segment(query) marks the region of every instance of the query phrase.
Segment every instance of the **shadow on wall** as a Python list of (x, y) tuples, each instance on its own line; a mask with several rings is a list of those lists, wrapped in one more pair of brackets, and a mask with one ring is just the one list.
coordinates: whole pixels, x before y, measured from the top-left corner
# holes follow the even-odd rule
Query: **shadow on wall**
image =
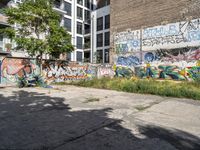
[[(130, 130), (123, 127), (120, 124), (122, 120), (110, 119), (107, 114), (113, 110), (109, 108), (97, 110), (72, 110), (69, 105), (64, 103), (65, 99), (58, 97), (53, 97), (42, 93), (22, 91), (14, 91), (11, 96), (4, 97), (3, 95), (0, 95), (0, 149), (35, 150), (67, 149), (72, 150), (131, 150), (135, 149), (140, 150), (173, 150), (177, 149), (186, 150), (199, 149), (200, 145), (200, 139), (190, 134), (180, 131), (175, 130), (171, 131), (155, 126), (137, 126), (145, 138), (141, 139), (132, 134)], [(178, 135), (184, 135), (185, 138), (182, 138)]]

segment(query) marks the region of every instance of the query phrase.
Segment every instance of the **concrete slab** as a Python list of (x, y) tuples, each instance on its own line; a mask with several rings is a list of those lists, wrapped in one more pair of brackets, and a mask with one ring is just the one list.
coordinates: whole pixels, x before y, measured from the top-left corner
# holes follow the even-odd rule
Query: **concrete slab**
[(53, 89), (35, 88), (25, 88), (21, 89), (10, 87), (0, 89), (0, 149), (33, 150), (55, 149), (58, 150), (109, 150), (130, 150), (134, 149), (141, 150), (174, 150), (179, 149), (181, 150), (200, 149), (200, 102), (186, 99), (169, 98), (149, 95), (134, 94), (114, 91), (75, 87), (73, 86), (57, 86)]

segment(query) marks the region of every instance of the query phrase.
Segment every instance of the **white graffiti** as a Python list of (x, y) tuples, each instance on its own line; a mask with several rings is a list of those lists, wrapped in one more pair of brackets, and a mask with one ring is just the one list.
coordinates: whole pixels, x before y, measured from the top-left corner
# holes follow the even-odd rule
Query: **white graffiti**
[(114, 37), (115, 48), (117, 52), (125, 53), (129, 52), (133, 52), (139, 50), (147, 51), (152, 50), (163, 49), (167, 49), (180, 48), (190, 46), (199, 46), (200, 40), (200, 19), (193, 19), (195, 20), (183, 21), (184, 22), (171, 23), (166, 25), (158, 26), (142, 29), (141, 28), (142, 33), (139, 30), (117, 33)]

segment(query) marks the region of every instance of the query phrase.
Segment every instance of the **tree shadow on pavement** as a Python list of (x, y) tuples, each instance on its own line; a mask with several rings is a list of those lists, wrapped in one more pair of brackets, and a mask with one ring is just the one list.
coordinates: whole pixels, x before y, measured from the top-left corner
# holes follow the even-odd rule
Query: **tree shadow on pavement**
[[(69, 105), (64, 103), (65, 99), (64, 98), (48, 96), (42, 93), (32, 92), (28, 92), (24, 90), (19, 91), (14, 91), (12, 96), (5, 97), (0, 94), (0, 150), (8, 149), (11, 150), (51, 150), (55, 149), (66, 150), (134, 150), (132, 149), (141, 150), (172, 150), (179, 149), (183, 150), (196, 149), (200, 148), (200, 139), (188, 133), (181, 131), (170, 131), (160, 127), (152, 126), (138, 126), (140, 131), (144, 136), (144, 138), (139, 138), (131, 132), (131, 130), (124, 128), (121, 124), (122, 120), (113, 119), (108, 117), (108, 115), (112, 110), (112, 108), (91, 110), (80, 110), (74, 111)], [(184, 135), (185, 139), (178, 135)]]

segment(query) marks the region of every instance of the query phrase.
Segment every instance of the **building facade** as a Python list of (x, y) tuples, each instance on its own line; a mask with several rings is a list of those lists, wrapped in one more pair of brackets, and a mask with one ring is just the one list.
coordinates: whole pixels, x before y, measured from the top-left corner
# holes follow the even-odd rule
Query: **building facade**
[[(0, 56), (9, 55), (10, 53), (10, 48), (11, 44), (10, 41), (5, 35), (1, 34), (0, 35)], [(6, 6), (9, 1), (8, 0), (4, 0), (0, 2), (0, 29), (10, 26), (7, 24), (7, 19), (3, 12), (3, 8)]]
[[(91, 11), (93, 8), (92, 1), (90, 0), (55, 0), (54, 5), (54, 10), (58, 12), (60, 14), (61, 20), (61, 21), (60, 25), (66, 28), (72, 38), (72, 44), (74, 45), (75, 49), (76, 50), (69, 54), (67, 54), (67, 59), (71, 61), (78, 61), (82, 62), (84, 58), (84, 49), (89, 49), (90, 51), (90, 15)], [(18, 2), (19, 3), (23, 2), (23, 0), (12, 0), (14, 1), (7, 0), (3, 0), (3, 2), (0, 2), (1, 9), (7, 7), (7, 5), (11, 5), (15, 6)], [(4, 39), (1, 34), (0, 38), (1, 42), (0, 41), (0, 46), (2, 50), (5, 50), (5, 44), (3, 43), (9, 43), (9, 38), (8, 40), (5, 36)], [(29, 55), (24, 52), (17, 51), (17, 52), (12, 51), (12, 56), (17, 57), (26, 57)], [(0, 18), (2, 23), (1, 28), (5, 26), (6, 22), (6, 16), (1, 13), (0, 14)], [(14, 46), (14, 43), (11, 44)]]
[(91, 62), (94, 63), (109, 63), (110, 43), (110, 1), (106, 0), (99, 0), (101, 1), (97, 1), (96, 7), (97, 6), (96, 10), (93, 11), (91, 15), (92, 20), (91, 25), (92, 26), (91, 31), (91, 40), (92, 38), (91, 47)]
[[(65, 60), (90, 63), (109, 63), (110, 34), (109, 30), (110, 26), (110, 0), (55, 0), (54, 5), (54, 10), (60, 14), (61, 20), (60, 25), (66, 28), (72, 38), (71, 40), (72, 44), (75, 48), (75, 51), (64, 56)], [(15, 6), (18, 3), (22, 3), (24, 0), (2, 0), (4, 1), (1, 6), (1, 8), (6, 7), (6, 5), (11, 5)], [(2, 34), (0, 38), (1, 39), (0, 46), (5, 52), (5, 44), (10, 43), (12, 47), (16, 46), (15, 43), (11, 43), (6, 37), (2, 38)], [(28, 54), (25, 52), (11, 50), (10, 54), (14, 57), (28, 57)], [(2, 15), (1, 14), (1, 18), (4, 19), (4, 24), (5, 22), (6, 16)], [(46, 56), (44, 58), (48, 59), (50, 57)]]

